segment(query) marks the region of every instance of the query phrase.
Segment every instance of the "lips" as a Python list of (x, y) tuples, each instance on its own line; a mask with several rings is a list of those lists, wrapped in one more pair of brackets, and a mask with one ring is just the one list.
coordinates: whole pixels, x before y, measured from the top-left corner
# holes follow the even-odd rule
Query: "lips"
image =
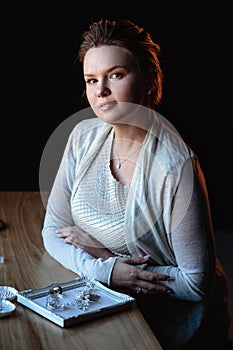
[(109, 102), (104, 102), (100, 103), (99, 108), (102, 110), (108, 110), (112, 108), (116, 105), (116, 102), (112, 101), (107, 101)]

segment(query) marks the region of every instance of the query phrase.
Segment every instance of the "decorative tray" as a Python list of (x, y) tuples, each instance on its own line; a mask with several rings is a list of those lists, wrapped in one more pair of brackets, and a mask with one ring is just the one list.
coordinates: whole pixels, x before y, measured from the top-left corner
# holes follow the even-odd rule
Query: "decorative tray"
[(35, 312), (62, 327), (67, 327), (88, 320), (106, 315), (118, 311), (125, 309), (131, 306), (135, 299), (125, 294), (114, 291), (106, 287), (97, 281), (87, 277), (81, 277), (65, 283), (54, 283), (42, 289), (27, 290), (19, 291), (17, 294), (17, 301)]
[(18, 292), (16, 289), (10, 286), (0, 286), (0, 300), (3, 299), (3, 300), (7, 300), (11, 301), (11, 300), (15, 299)]
[(8, 300), (1, 299), (0, 302), (0, 318), (5, 317), (9, 315), (13, 312), (15, 311), (16, 307), (13, 303)]

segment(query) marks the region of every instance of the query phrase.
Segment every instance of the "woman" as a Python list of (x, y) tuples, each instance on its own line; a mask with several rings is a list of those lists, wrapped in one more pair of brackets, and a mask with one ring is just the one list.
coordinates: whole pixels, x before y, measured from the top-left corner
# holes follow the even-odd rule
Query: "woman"
[(204, 178), (197, 157), (168, 121), (155, 111), (162, 97), (162, 72), (159, 61), (159, 47), (145, 30), (127, 20), (114, 21), (102, 20), (95, 23), (84, 33), (79, 52), (79, 59), (83, 66), (86, 97), (96, 117), (84, 120), (76, 125), (70, 136), (48, 201), (42, 234), (46, 250), (65, 267), (79, 274), (87, 274), (107, 285), (135, 296), (138, 305), (164, 349), (221, 349), (227, 338), (229, 320), (227, 312), (227, 281), (222, 267), (216, 256), (208, 197)]

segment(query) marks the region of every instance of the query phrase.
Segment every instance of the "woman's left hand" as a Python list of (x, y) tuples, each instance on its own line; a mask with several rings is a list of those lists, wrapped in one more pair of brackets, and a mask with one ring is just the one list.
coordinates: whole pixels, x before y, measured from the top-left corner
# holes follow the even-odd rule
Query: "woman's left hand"
[(96, 258), (101, 258), (99, 257), (106, 259), (110, 257), (115, 255), (108, 249), (98, 241), (94, 238), (78, 227), (76, 226), (70, 226), (72, 227), (67, 227), (61, 228), (56, 231), (57, 233), (58, 238), (64, 238), (65, 243), (74, 245), (75, 247), (80, 248), (84, 250)]
[(146, 294), (167, 295), (173, 292), (171, 288), (162, 283), (165, 281), (171, 281), (171, 276), (163, 274), (159, 274), (142, 269), (137, 265), (143, 264), (148, 262), (150, 257), (147, 255), (133, 258), (121, 258), (117, 259), (115, 263), (112, 271), (111, 280), (111, 287), (127, 292), (135, 294), (141, 293)]

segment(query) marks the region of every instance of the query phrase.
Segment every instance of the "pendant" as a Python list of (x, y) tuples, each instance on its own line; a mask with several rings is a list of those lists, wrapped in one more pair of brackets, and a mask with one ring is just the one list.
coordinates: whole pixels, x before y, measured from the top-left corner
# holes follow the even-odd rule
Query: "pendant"
[(121, 163), (118, 163), (116, 166), (117, 169), (120, 169), (121, 167)]

